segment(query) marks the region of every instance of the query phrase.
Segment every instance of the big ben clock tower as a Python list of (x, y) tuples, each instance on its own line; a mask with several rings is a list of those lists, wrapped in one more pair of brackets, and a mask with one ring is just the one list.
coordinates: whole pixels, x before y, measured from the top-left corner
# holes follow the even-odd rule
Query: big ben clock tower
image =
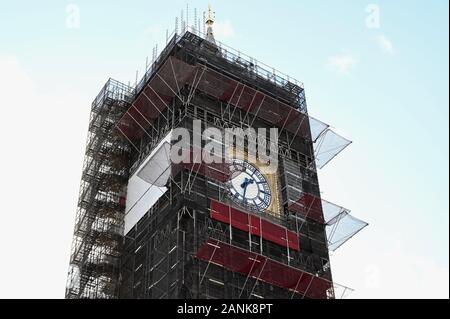
[[(350, 143), (332, 130), (324, 123), (310, 116), (307, 109), (303, 84), (217, 41), (213, 35), (214, 21), (211, 10), (205, 22), (208, 28), (206, 36), (193, 29), (175, 33), (135, 88), (110, 80), (93, 103), (91, 121), (66, 296), (72, 298), (334, 298), (344, 296), (348, 289), (333, 282), (328, 252), (336, 249), (367, 224), (350, 215), (347, 209), (333, 204), (321, 198), (317, 172)], [(196, 159), (196, 147), (201, 148), (207, 143), (194, 129), (194, 121), (201, 122), (202, 130), (212, 128), (219, 133), (229, 128), (277, 129), (275, 171), (267, 172), (259, 159), (250, 161), (247, 155), (210, 163)], [(174, 163), (172, 153), (179, 132), (200, 142), (198, 146), (186, 145), (184, 154), (189, 160)], [(225, 153), (232, 149), (218, 141)]]

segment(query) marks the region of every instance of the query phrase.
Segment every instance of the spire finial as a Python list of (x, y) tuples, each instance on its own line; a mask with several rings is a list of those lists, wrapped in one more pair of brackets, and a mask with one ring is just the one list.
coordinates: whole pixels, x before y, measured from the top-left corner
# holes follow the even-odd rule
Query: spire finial
[(205, 22), (208, 26), (212, 26), (214, 22), (214, 20), (213, 13), (211, 8), (211, 4), (209, 4), (208, 7), (208, 16)]
[(214, 13), (211, 9), (211, 5), (209, 3), (208, 8), (208, 16), (205, 22), (206, 26), (207, 24), (206, 40), (214, 44), (216, 43), (214, 37), (213, 32), (213, 28), (212, 28), (214, 21)]

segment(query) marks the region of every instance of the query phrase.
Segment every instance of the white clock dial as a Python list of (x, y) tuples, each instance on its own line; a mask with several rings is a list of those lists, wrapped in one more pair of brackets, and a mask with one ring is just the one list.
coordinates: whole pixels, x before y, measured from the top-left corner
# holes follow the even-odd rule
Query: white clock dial
[(248, 209), (256, 211), (263, 211), (269, 207), (271, 200), (271, 191), (266, 179), (254, 165), (242, 160), (234, 159), (230, 167), (231, 173), (231, 178), (229, 182), (229, 189), (232, 200)]

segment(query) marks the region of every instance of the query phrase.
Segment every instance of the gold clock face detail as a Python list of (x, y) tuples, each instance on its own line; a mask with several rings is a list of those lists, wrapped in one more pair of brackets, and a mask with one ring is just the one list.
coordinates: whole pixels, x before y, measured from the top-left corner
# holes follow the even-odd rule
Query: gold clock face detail
[(270, 205), (272, 201), (272, 192), (266, 177), (260, 172), (256, 166), (244, 160), (234, 159), (233, 160), (230, 166), (231, 176), (229, 183), (229, 188), (231, 199), (239, 205), (244, 207), (249, 210), (257, 212), (265, 211)]

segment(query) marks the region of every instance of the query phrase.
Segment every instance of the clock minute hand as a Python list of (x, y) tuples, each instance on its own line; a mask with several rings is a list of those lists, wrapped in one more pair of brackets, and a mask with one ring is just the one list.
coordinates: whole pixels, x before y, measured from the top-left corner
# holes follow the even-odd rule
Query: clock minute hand
[(248, 184), (249, 183), (245, 183), (244, 187), (243, 198), (245, 199), (246, 192)]
[(244, 182), (241, 185), (242, 188), (244, 188), (243, 196), (244, 198), (245, 200), (245, 198), (247, 187), (249, 184), (253, 184), (254, 180), (253, 179), (249, 179), (245, 178)]

